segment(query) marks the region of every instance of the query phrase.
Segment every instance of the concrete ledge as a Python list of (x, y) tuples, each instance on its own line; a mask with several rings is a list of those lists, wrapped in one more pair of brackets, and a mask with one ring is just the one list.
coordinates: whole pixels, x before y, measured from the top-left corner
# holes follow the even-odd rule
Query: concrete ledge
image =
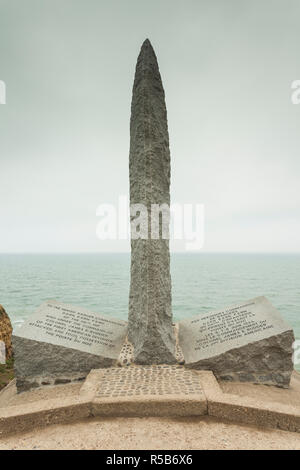
[(14, 379), (1, 391), (0, 392), (0, 407), (8, 403), (11, 398), (16, 395), (17, 391), (16, 386), (16, 379)]
[[(291, 389), (287, 390), (259, 385), (254, 386), (250, 384), (228, 386), (218, 382), (211, 371), (193, 371), (186, 374), (176, 369), (176, 379), (174, 383), (174, 393), (165, 393), (173, 376), (173, 371), (168, 368), (154, 372), (154, 382), (157, 387), (157, 393), (153, 394), (149, 393), (150, 388), (155, 386), (151, 383), (145, 393), (139, 391), (140, 381), (137, 381), (137, 371), (124, 372), (120, 367), (120, 374), (115, 370), (92, 370), (83, 385), (60, 385), (41, 390), (35, 390), (17, 395), (14, 381), (0, 393), (0, 437), (15, 433), (22, 432), (54, 424), (65, 424), (95, 416), (129, 417), (162, 416), (183, 417), (208, 415), (221, 420), (295, 432), (300, 432), (300, 383), (299, 376), (295, 376)], [(148, 374), (153, 378), (153, 370), (142, 368), (144, 384), (149, 382)], [(181, 386), (187, 393), (178, 393)], [(107, 396), (107, 390), (111, 390), (111, 396)], [(135, 389), (132, 380), (138, 385)], [(231, 393), (225, 391), (229, 388)], [(186, 383), (182, 383), (183, 377)]]
[[(210, 371), (201, 371), (201, 380), (207, 401), (208, 411), (208, 415), (221, 419), (225, 419), (234, 422), (256, 425), (257, 426), (272, 428), (295, 432), (300, 432), (300, 407), (292, 404), (284, 404), (279, 402), (258, 400), (247, 396), (242, 397), (238, 395), (224, 393), (214, 376)], [(288, 400), (289, 390), (282, 390), (280, 394), (285, 394)], [(254, 387), (260, 387), (259, 384)]]
[(135, 417), (140, 417), (153, 416), (151, 417), (166, 416), (180, 417), (189, 416), (199, 416), (207, 414), (207, 402), (203, 395), (193, 399), (188, 399), (184, 396), (178, 397), (170, 396), (166, 396), (162, 398), (157, 398), (157, 396), (146, 396), (148, 397), (110, 400), (99, 400), (95, 399), (92, 403), (92, 412), (94, 416)]
[(23, 432), (36, 428), (42, 427), (54, 424), (60, 424), (73, 422), (91, 416), (91, 407), (89, 402), (82, 400), (67, 399), (62, 402), (61, 400), (55, 400), (43, 401), (16, 406), (10, 406), (0, 409), (0, 435), (1, 437), (12, 433)]
[(250, 406), (246, 402), (237, 404), (232, 403), (228, 401), (221, 402), (208, 402), (208, 415), (221, 419), (225, 419), (233, 422), (256, 425), (256, 426), (279, 429), (287, 431), (300, 432), (300, 410), (297, 410), (297, 415), (288, 414), (278, 410), (277, 411), (259, 408), (259, 407)]

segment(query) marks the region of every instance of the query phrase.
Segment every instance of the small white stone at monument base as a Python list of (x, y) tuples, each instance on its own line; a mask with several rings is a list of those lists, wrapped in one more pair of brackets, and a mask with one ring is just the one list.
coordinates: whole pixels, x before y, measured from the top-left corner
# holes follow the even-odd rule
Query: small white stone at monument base
[(279, 313), (265, 297), (258, 297), (243, 303), (179, 322), (179, 342), (184, 355), (186, 366), (199, 369), (212, 369), (218, 377), (230, 380), (237, 380), (288, 386), (293, 367), (292, 358), (292, 346), (294, 339), (293, 331), (281, 317)]

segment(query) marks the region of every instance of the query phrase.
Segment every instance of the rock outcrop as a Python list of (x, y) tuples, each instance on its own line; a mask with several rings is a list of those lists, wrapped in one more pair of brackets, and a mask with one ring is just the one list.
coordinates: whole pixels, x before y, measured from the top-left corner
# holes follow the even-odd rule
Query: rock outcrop
[(12, 326), (9, 317), (4, 308), (0, 304), (0, 341), (2, 341), (5, 343), (6, 353), (6, 359), (10, 359), (12, 356)]

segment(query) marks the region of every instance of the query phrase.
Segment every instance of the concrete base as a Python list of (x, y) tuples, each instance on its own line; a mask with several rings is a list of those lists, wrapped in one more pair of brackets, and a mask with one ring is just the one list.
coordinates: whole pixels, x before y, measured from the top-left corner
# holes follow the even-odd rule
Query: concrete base
[(198, 416), (207, 414), (207, 403), (199, 375), (193, 371), (188, 371), (179, 366), (135, 366), (124, 368), (113, 368), (105, 370), (95, 370), (91, 372), (81, 390), (81, 396), (90, 396), (93, 416)]
[(95, 416), (199, 416), (210, 415), (216, 419), (290, 431), (300, 432), (300, 374), (293, 372), (290, 389), (280, 389), (272, 386), (218, 382), (211, 371), (191, 371), (179, 366), (131, 366), (124, 368), (99, 369), (91, 371), (84, 383), (52, 386), (17, 394), (15, 382), (10, 383), (0, 394), (0, 436), (21, 432), (49, 425), (68, 423)]

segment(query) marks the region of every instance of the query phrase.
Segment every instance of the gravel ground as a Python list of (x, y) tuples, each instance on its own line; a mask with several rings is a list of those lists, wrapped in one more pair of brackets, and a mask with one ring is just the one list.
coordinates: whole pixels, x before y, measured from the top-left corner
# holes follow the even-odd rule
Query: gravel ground
[(92, 419), (69, 425), (59, 425), (0, 439), (0, 449), (99, 449), (112, 450), (127, 449), (131, 450), (156, 449), (173, 449), (177, 450), (206, 449), (300, 449), (300, 434), (276, 430), (259, 429), (254, 427), (221, 422), (209, 417), (197, 418), (120, 418)]

